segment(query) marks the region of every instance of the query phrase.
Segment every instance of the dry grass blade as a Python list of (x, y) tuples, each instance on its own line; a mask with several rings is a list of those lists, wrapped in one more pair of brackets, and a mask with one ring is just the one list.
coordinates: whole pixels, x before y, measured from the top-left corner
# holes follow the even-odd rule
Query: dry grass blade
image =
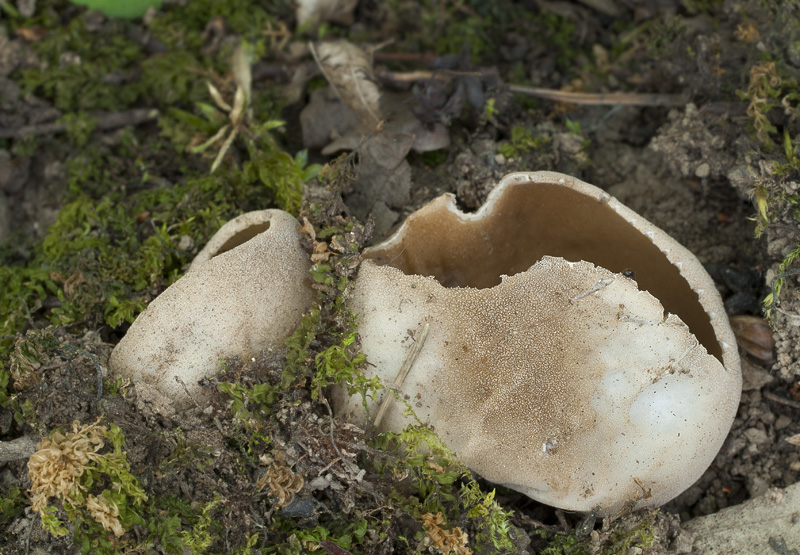
[(218, 107), (227, 112), (230, 112), (232, 109), (230, 105), (226, 102), (219, 91), (211, 82), (207, 82), (207, 87), (214, 101)]
[[(234, 126), (232, 131), (223, 144), (212, 165), (212, 166), (209, 172), (213, 174), (217, 168), (218, 168), (232, 144), (238, 133), (238, 126)], [(226, 128), (229, 126), (225, 126)]]

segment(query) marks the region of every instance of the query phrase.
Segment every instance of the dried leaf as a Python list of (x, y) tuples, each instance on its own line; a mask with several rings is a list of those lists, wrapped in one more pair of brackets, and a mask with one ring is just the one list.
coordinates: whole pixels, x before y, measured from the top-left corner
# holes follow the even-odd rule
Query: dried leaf
[(316, 233), (314, 227), (305, 216), (303, 219), (303, 224), (300, 229), (300, 231), (308, 236), (312, 241), (316, 241)]
[(300, 26), (307, 25), (314, 26), (323, 22), (333, 22), (348, 25), (352, 23), (353, 19), (353, 12), (359, 0), (296, 0), (296, 17)]
[(730, 318), (731, 327), (736, 337), (738, 345), (750, 358), (759, 363), (765, 365), (771, 365), (776, 361), (774, 352), (775, 344), (772, 330), (764, 319), (756, 316), (746, 315), (739, 315)]
[(319, 148), (326, 147), (324, 151), (330, 151), (328, 146), (334, 137), (352, 137), (352, 141), (348, 141), (346, 149), (351, 149), (357, 146), (363, 133), (368, 130), (359, 128), (360, 122), (359, 116), (344, 105), (331, 88), (315, 90), (311, 92), (309, 102), (301, 111), (300, 120), (304, 148)]
[[(374, 131), (374, 126), (363, 125), (359, 116), (342, 103), (331, 89), (317, 89), (311, 93), (309, 102), (300, 114), (300, 118), (304, 148), (322, 148), (322, 153), (327, 155), (343, 150), (354, 150), (362, 143), (364, 136)], [(407, 93), (383, 93), (381, 97), (381, 113), (389, 115), (382, 129), (384, 133), (409, 135), (413, 137), (412, 149), (417, 152), (425, 152), (449, 147), (450, 141), (448, 129), (441, 123), (426, 125), (415, 116), (411, 109), (412, 94)]]
[(800, 445), (800, 434), (796, 434), (787, 438), (786, 439), (787, 442), (794, 445)]
[(376, 126), (381, 119), (380, 104), (381, 94), (372, 71), (372, 61), (370, 56), (357, 46), (345, 40), (312, 44), (312, 52), (321, 70), (330, 84), (344, 104), (361, 116), (362, 121)]

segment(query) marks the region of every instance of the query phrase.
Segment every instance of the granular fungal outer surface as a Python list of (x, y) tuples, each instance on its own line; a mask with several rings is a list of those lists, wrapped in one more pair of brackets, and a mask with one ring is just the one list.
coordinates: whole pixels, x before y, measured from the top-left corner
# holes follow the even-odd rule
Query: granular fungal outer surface
[[(740, 399), (741, 373), (735, 341), (714, 284), (695, 257), (662, 232), (597, 188), (558, 173), (514, 173), (503, 179), (477, 214), (460, 213), (450, 195), (440, 197), (410, 217), (394, 236), (366, 252), (350, 307), (359, 316), (358, 325), (369, 369), (401, 395), (379, 397), (369, 411), (381, 429), (399, 430), (414, 420), (405, 414), (409, 406), (421, 421), (431, 426), (466, 465), (489, 480), (513, 488), (547, 504), (571, 510), (612, 514), (628, 504), (644, 508), (663, 504), (690, 486), (710, 464), (730, 429)], [(336, 410), (357, 422), (367, 421), (360, 400), (335, 392)]]

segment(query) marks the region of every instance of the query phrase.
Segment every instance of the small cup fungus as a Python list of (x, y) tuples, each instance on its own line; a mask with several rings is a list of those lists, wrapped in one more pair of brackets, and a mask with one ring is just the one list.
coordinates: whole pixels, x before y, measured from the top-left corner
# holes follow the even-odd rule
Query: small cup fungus
[(198, 381), (216, 375), (221, 360), (235, 356), (250, 356), (268, 348), (282, 350), (284, 340), (291, 334), (314, 299), (309, 273), (311, 265), (309, 257), (302, 248), (296, 218), (281, 210), (265, 210), (241, 215), (223, 226), (194, 260), (188, 272), (156, 298), (136, 320), (112, 353), (108, 364), (112, 372), (135, 380), (138, 394), (159, 413), (170, 414), (187, 407), (204, 396)]
[[(389, 387), (392, 383), (420, 420), (431, 425), (467, 466), (491, 481), (508, 486), (544, 503), (571, 510), (613, 513), (630, 501), (641, 507), (661, 505), (689, 487), (711, 463), (730, 429), (740, 398), (741, 374), (735, 340), (714, 284), (695, 257), (666, 234), (599, 189), (561, 173), (514, 173), (504, 178), (475, 215), (459, 212), (452, 195), (441, 196), (411, 216), (390, 239), (366, 251), (349, 307), (359, 316), (358, 327), (370, 369)], [(370, 408), (379, 428), (398, 430), (413, 421), (404, 414), (406, 406), (388, 393)], [(335, 397), (338, 413), (364, 423), (362, 401), (337, 391)]]

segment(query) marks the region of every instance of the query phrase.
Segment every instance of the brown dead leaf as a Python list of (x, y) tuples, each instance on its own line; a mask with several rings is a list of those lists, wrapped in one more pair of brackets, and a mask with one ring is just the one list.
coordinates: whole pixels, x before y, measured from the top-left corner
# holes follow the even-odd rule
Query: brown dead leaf
[[(335, 152), (339, 150), (351, 150), (357, 147), (364, 133), (369, 131), (367, 129), (361, 130), (359, 117), (344, 104), (332, 88), (314, 90), (310, 95), (309, 103), (301, 110), (300, 121), (304, 148), (324, 148), (323, 152)], [(350, 137), (345, 146), (331, 151), (330, 143), (343, 137)]]
[(357, 113), (365, 124), (377, 125), (381, 121), (380, 106), (380, 98), (381, 94), (372, 70), (372, 61), (371, 56), (357, 46), (345, 40), (318, 43), (312, 46), (311, 50), (317, 63), (330, 85), (335, 91), (344, 104)]
[(754, 44), (760, 40), (761, 40), (760, 34), (755, 25), (751, 22), (744, 22), (739, 24), (734, 32), (734, 35), (736, 39), (747, 44)]
[(308, 236), (312, 242), (316, 240), (316, 233), (314, 227), (305, 216), (303, 219), (303, 224), (300, 228), (300, 232)]
[(311, 260), (313, 263), (326, 262), (329, 258), (334, 253), (328, 249), (328, 245), (324, 242), (314, 242), (314, 251), (311, 256)]
[(444, 523), (444, 519), (441, 513), (426, 513), (421, 516), (423, 525), (426, 529), (426, 540), (436, 549), (444, 555), (452, 553), (456, 555), (472, 555), (472, 550), (466, 546), (468, 541), (468, 534), (462, 531), (459, 527), (455, 527), (451, 530), (442, 529), (440, 526)]
[(776, 361), (774, 352), (775, 344), (772, 330), (769, 325), (763, 318), (750, 315), (738, 315), (730, 318), (731, 326), (736, 337), (737, 343), (744, 353), (756, 362), (768, 366)]
[(37, 26), (17, 28), (14, 33), (19, 37), (28, 42), (37, 42), (43, 38), (47, 34), (47, 30), (44, 26)]
[[(309, 103), (301, 110), (300, 119), (304, 148), (321, 148), (323, 154), (329, 155), (344, 150), (354, 150), (360, 146), (365, 136), (375, 131), (375, 126), (364, 125), (359, 115), (345, 106), (333, 89), (316, 89), (311, 93)], [(419, 153), (448, 148), (450, 144), (449, 132), (446, 126), (441, 123), (428, 125), (420, 121), (413, 112), (413, 95), (409, 93), (385, 93), (381, 95), (380, 108), (381, 113), (386, 115), (385, 124), (381, 127), (384, 133), (408, 135), (414, 138), (410, 148)]]

